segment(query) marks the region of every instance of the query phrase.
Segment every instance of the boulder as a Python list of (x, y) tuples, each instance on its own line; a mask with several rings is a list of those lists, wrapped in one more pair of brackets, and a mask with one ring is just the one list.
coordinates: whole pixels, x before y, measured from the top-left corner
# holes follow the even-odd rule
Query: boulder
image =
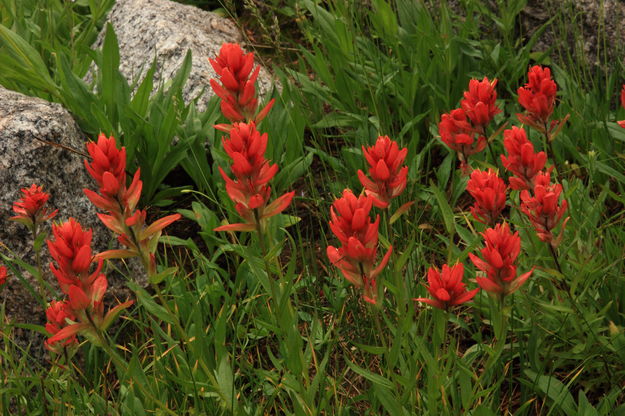
[[(208, 101), (213, 94), (209, 82), (216, 75), (208, 60), (218, 55), (222, 43), (242, 42), (242, 36), (233, 22), (216, 14), (192, 6), (184, 5), (168, 0), (118, 0), (108, 15), (107, 20), (113, 27), (117, 36), (120, 50), (120, 70), (130, 83), (142, 79), (156, 57), (157, 69), (155, 73), (155, 86), (172, 79), (182, 64), (188, 50), (192, 50), (192, 67), (183, 94), (186, 103), (204, 92), (197, 104), (200, 111), (206, 108)], [(258, 91), (261, 96), (270, 91), (272, 83), (269, 73), (262, 67), (258, 80)], [(106, 29), (103, 29), (92, 48), (98, 49), (102, 46)]]

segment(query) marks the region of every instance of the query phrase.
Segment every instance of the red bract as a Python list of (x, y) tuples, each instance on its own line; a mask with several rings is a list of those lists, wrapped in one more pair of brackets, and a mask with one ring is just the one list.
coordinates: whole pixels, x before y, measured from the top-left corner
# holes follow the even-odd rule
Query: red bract
[(254, 53), (244, 53), (239, 44), (231, 43), (223, 43), (218, 56), (214, 59), (208, 59), (219, 78), (219, 82), (211, 78), (210, 83), (214, 91), (221, 99), (221, 108), (223, 115), (232, 122), (254, 121), (259, 122), (265, 117), (273, 104), (274, 100), (270, 101), (265, 108), (257, 114), (258, 101), (256, 95), (256, 82), (261, 66), (254, 68)]
[(86, 168), (89, 173), (96, 181), (100, 187), (105, 187), (105, 182), (104, 174), (108, 172), (114, 178), (116, 182), (125, 185), (126, 181), (126, 151), (124, 147), (117, 149), (115, 138), (111, 136), (107, 138), (103, 133), (99, 134), (97, 142), (91, 142), (86, 145), (88, 153), (93, 158), (90, 164), (86, 159), (84, 162)]
[(515, 291), (529, 278), (533, 271), (533, 269), (521, 276), (517, 276), (517, 267), (515, 263), (520, 251), (520, 239), (518, 232), (512, 233), (508, 224), (498, 224), (493, 228), (488, 228), (485, 232), (481, 233), (485, 241), (485, 247), (480, 250), (482, 258), (469, 253), (470, 259), (477, 268), (486, 274), (486, 276), (478, 276), (476, 280), (480, 287), (486, 291), (503, 296), (509, 295)]
[(475, 219), (484, 224), (493, 225), (497, 220), (505, 206), (506, 202), (506, 194), (507, 188), (504, 181), (499, 177), (495, 171), (489, 169), (488, 171), (474, 170), (471, 174), (470, 178), (467, 184), (467, 190), (475, 200), (475, 204), (472, 206), (471, 211)]
[(53, 240), (47, 240), (49, 251), (51, 256), (57, 265), (56, 268), (53, 262), (50, 263), (50, 269), (57, 279), (63, 293), (68, 294), (70, 285), (77, 285), (84, 288), (89, 287), (100, 274), (102, 265), (102, 261), (98, 262), (96, 269), (93, 273), (88, 273), (93, 259), (91, 247), (92, 235), (92, 230), (83, 230), (81, 225), (75, 219), (70, 218), (66, 223), (52, 225)]
[(226, 183), (226, 190), (229, 196), (235, 204), (235, 208), (241, 217), (245, 219), (246, 223), (230, 224), (215, 228), (215, 231), (253, 231), (258, 229), (264, 219), (277, 215), (289, 205), (295, 192), (287, 192), (269, 204), (271, 189), (267, 184), (275, 175), (279, 169), (277, 165), (271, 165), (264, 155), (267, 144), (267, 133), (261, 134), (257, 130), (254, 122), (247, 123), (234, 123), (229, 136), (223, 138), (222, 142), (225, 150), (232, 160), (231, 170), (235, 177), (234, 181), (219, 167), (220, 172)]
[(107, 138), (101, 133), (97, 143), (87, 143), (87, 149), (92, 159), (91, 163), (85, 162), (85, 166), (90, 174), (96, 181), (100, 187), (99, 194), (89, 189), (83, 190), (88, 199), (98, 208), (107, 212), (107, 214), (97, 214), (103, 224), (118, 235), (118, 241), (127, 248), (120, 250), (110, 250), (98, 255), (98, 259), (140, 257), (150, 276), (156, 274), (156, 265), (154, 256), (161, 233), (164, 228), (180, 218), (180, 214), (175, 214), (164, 217), (149, 225), (145, 224), (146, 215), (144, 211), (136, 209), (141, 195), (142, 185), (139, 169), (134, 175), (131, 184), (127, 188), (125, 171), (126, 161), (126, 152), (124, 147), (118, 150), (114, 136)]
[(49, 213), (45, 206), (50, 196), (48, 193), (43, 192), (42, 187), (34, 184), (27, 188), (22, 188), (21, 191), (24, 195), (20, 199), (13, 204), (13, 210), (17, 215), (10, 218), (12, 220), (22, 223), (32, 230), (34, 226), (42, 223), (56, 216), (58, 210)]
[[(623, 84), (620, 97), (621, 106), (624, 108), (625, 108), (625, 84)], [(623, 128), (625, 128), (625, 120), (621, 120), (623, 121), (617, 121), (618, 124)]]
[[(100, 273), (102, 266), (102, 260), (98, 261), (94, 273), (89, 273), (93, 260), (91, 245), (92, 232), (83, 230), (81, 225), (71, 217), (66, 223), (53, 226), (54, 241), (48, 240), (48, 245), (51, 255), (58, 265), (51, 263), (50, 268), (56, 277), (63, 292), (69, 299), (60, 305), (55, 302), (48, 310), (48, 319), (51, 325), (46, 327), (51, 335), (47, 342), (49, 347), (59, 341), (73, 338), (76, 334), (81, 332), (91, 337), (92, 341), (99, 342), (99, 332), (105, 330), (122, 310), (134, 303), (129, 301), (116, 306), (105, 315), (102, 301), (107, 287), (107, 280), (104, 274)], [(66, 326), (61, 324), (68, 323), (65, 318), (76, 321)]]
[(524, 129), (515, 126), (510, 129), (504, 131), (504, 146), (509, 156), (500, 155), (504, 167), (515, 175), (509, 179), (510, 187), (516, 190), (532, 189), (534, 185), (534, 179), (538, 173), (544, 169), (547, 158), (547, 155), (542, 151), (535, 154), (533, 144), (528, 140)]
[(484, 128), (491, 122), (495, 115), (502, 111), (496, 105), (497, 94), (495, 88), (497, 80), (490, 81), (485, 76), (482, 81), (474, 79), (470, 80), (468, 91), (464, 91), (464, 98), (460, 103), (467, 116), (473, 124), (473, 126), (483, 132)]
[(358, 170), (358, 176), (361, 183), (365, 189), (366, 194), (373, 197), (373, 204), (378, 207), (383, 209), (387, 208), (391, 200), (401, 194), (406, 187), (408, 168), (407, 166), (402, 166), (407, 153), (407, 147), (400, 150), (398, 144), (387, 136), (379, 136), (374, 146), (366, 148), (363, 145), (362, 149), (366, 160), (369, 165), (369, 174), (372, 180), (367, 177), (362, 170)]
[(0, 266), (0, 286), (4, 285), (6, 283), (7, 277), (8, 272), (6, 266)]
[[(66, 320), (75, 321), (76, 319), (71, 310), (67, 301), (52, 301), (46, 311), (47, 322), (45, 326), (46, 331), (52, 336), (56, 335), (58, 333), (64, 328), (71, 324)], [(77, 343), (76, 335), (74, 334), (66, 338), (62, 345), (65, 346)], [(50, 350), (58, 352), (58, 349), (55, 344), (58, 344), (58, 341), (52, 342), (46, 339), (45, 346)]]
[(379, 214), (374, 222), (371, 222), (370, 212), (374, 202), (372, 197), (367, 195), (355, 196), (350, 189), (345, 189), (341, 198), (335, 200), (330, 210), (331, 220), (329, 224), (331, 229), (343, 246), (337, 248), (328, 245), (327, 254), (329, 259), (343, 274), (346, 279), (364, 292), (363, 299), (371, 304), (377, 304), (377, 287), (376, 278), (386, 265), (392, 252), (391, 246), (378, 266), (375, 266), (378, 244), (378, 238)]
[(460, 263), (450, 267), (446, 264), (443, 266), (441, 271), (434, 267), (428, 268), (428, 287), (426, 287), (432, 298), (415, 298), (414, 300), (423, 302), (440, 309), (448, 310), (450, 308), (469, 301), (474, 297), (479, 290), (478, 288), (468, 291), (462, 281), (464, 276), (464, 265)]
[(548, 121), (552, 114), (554, 109), (557, 90), (557, 85), (551, 78), (551, 73), (549, 68), (545, 68), (538, 66), (534, 66), (529, 69), (528, 76), (528, 82), (525, 86), (518, 89), (518, 99), (521, 106), (527, 111), (527, 115), (517, 114), (520, 121), (531, 126), (544, 133), (549, 131), (555, 126), (549, 126)]
[(460, 108), (451, 111), (450, 113), (442, 115), (439, 125), (439, 133), (443, 142), (452, 150), (457, 152), (462, 164), (466, 164), (470, 155), (480, 152), (487, 146), (486, 137), (478, 135), (477, 142), (475, 139), (475, 133), (473, 128), (467, 118), (465, 111)]
[(567, 201), (563, 200), (559, 202), (562, 191), (562, 185), (558, 184), (551, 184), (550, 172), (542, 172), (535, 177), (535, 184), (531, 194), (527, 189), (521, 192), (521, 209), (523, 213), (527, 215), (535, 229), (540, 240), (551, 244), (555, 249), (561, 242), (568, 217), (563, 221), (560, 234), (554, 238), (553, 231), (558, 225), (562, 219), (568, 206)]

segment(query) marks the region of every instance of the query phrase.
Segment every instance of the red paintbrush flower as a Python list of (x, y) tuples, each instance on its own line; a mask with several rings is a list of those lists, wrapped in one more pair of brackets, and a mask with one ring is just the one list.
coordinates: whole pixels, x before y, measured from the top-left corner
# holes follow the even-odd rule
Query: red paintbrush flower
[(487, 145), (485, 136), (478, 136), (476, 141), (475, 136), (476, 134), (463, 109), (459, 108), (451, 111), (450, 113), (442, 115), (439, 125), (439, 133), (443, 142), (452, 150), (457, 152), (462, 165), (467, 164), (469, 156), (482, 151)]
[(10, 218), (10, 219), (21, 223), (27, 226), (32, 231), (36, 225), (40, 224), (55, 217), (58, 211), (58, 210), (49, 213), (45, 206), (50, 196), (50, 195), (42, 190), (42, 186), (38, 186), (34, 184), (27, 188), (22, 188), (21, 191), (24, 195), (20, 199), (13, 204), (13, 210), (17, 215)]
[(402, 166), (407, 153), (407, 148), (399, 149), (398, 144), (387, 136), (379, 136), (375, 145), (368, 148), (362, 147), (365, 158), (369, 165), (369, 174), (372, 180), (367, 177), (362, 170), (358, 170), (358, 176), (361, 183), (365, 189), (366, 194), (373, 197), (373, 204), (377, 207), (383, 209), (388, 207), (392, 199), (400, 195), (404, 191), (407, 181), (408, 166)]
[[(625, 108), (625, 84), (623, 84), (620, 97), (621, 106), (624, 108)], [(623, 128), (625, 128), (625, 120), (621, 120), (623, 121), (617, 121), (618, 124)]]
[(488, 228), (485, 232), (481, 233), (485, 241), (485, 247), (480, 250), (482, 257), (481, 258), (469, 252), (469, 256), (474, 265), (481, 271), (485, 273), (485, 276), (478, 276), (476, 280), (480, 287), (486, 291), (503, 296), (509, 295), (515, 291), (529, 278), (533, 271), (533, 269), (521, 276), (517, 276), (517, 267), (515, 263), (520, 251), (520, 239), (518, 232), (512, 233), (507, 223), (503, 224), (498, 224), (493, 228)]
[(329, 224), (331, 229), (343, 246), (337, 248), (328, 245), (327, 254), (330, 262), (338, 268), (347, 280), (363, 291), (363, 300), (373, 304), (377, 304), (377, 287), (376, 278), (386, 265), (392, 252), (391, 246), (378, 266), (375, 266), (378, 246), (378, 236), (379, 214), (374, 222), (371, 222), (370, 213), (373, 203), (373, 197), (367, 195), (355, 196), (350, 189), (345, 189), (341, 198), (335, 200), (330, 210), (331, 220)]
[[(75, 321), (76, 319), (71, 310), (67, 301), (52, 301), (46, 311), (47, 322), (45, 326), (46, 331), (50, 334), (51, 337), (57, 334), (64, 328), (70, 325), (67, 320)], [(67, 337), (61, 346), (66, 346), (77, 343), (77, 339), (75, 334)], [(50, 350), (58, 352), (56, 345), (59, 341), (51, 342), (46, 339), (45, 346)]]
[(53, 303), (47, 312), (49, 324), (45, 327), (51, 335), (46, 344), (52, 349), (53, 344), (66, 339), (74, 340), (77, 333), (82, 332), (95, 342), (99, 339), (98, 333), (105, 330), (113, 321), (118, 314), (134, 302), (130, 301), (117, 305), (104, 316), (104, 308), (102, 300), (107, 289), (107, 280), (104, 274), (100, 273), (102, 266), (102, 259), (98, 260), (94, 272), (89, 272), (94, 261), (91, 248), (92, 230), (85, 231), (78, 222), (71, 218), (66, 223), (52, 226), (54, 240), (47, 240), (50, 253), (57, 265), (50, 263), (50, 269), (57, 278), (62, 291), (68, 296), (68, 300), (61, 303)]
[(63, 293), (69, 294), (69, 286), (76, 285), (85, 288), (90, 286), (99, 275), (102, 267), (102, 261), (99, 261), (93, 274), (89, 272), (93, 259), (91, 247), (92, 237), (92, 230), (83, 230), (82, 226), (75, 219), (71, 218), (62, 224), (56, 224), (52, 226), (53, 239), (47, 241), (50, 254), (54, 261), (50, 263), (50, 269), (57, 279)]
[(267, 144), (267, 133), (261, 134), (257, 130), (254, 122), (247, 123), (234, 123), (229, 136), (222, 139), (223, 145), (226, 152), (232, 160), (231, 170), (235, 177), (234, 181), (219, 167), (220, 172), (226, 183), (226, 190), (229, 196), (235, 204), (235, 208), (239, 214), (247, 222), (236, 224), (230, 224), (218, 227), (214, 231), (255, 231), (262, 224), (262, 220), (276, 215), (283, 211), (290, 203), (294, 195), (294, 191), (286, 193), (269, 204), (271, 189), (267, 184), (274, 177), (278, 170), (276, 163), (272, 165), (264, 157)]
[(478, 292), (479, 288), (468, 291), (462, 281), (464, 274), (464, 265), (460, 263), (450, 267), (446, 264), (442, 266), (442, 272), (433, 266), (428, 269), (428, 282), (429, 286), (426, 287), (432, 298), (415, 298), (414, 300), (423, 302), (440, 309), (447, 310), (452, 307), (470, 301)]
[(535, 229), (540, 240), (551, 244), (555, 249), (561, 242), (568, 217), (562, 222), (560, 234), (555, 238), (553, 231), (558, 225), (562, 219), (567, 209), (568, 205), (566, 200), (559, 201), (563, 189), (561, 184), (551, 184), (550, 172), (542, 172), (537, 175), (535, 179), (535, 184), (531, 193), (527, 190), (521, 191), (521, 209), (523, 213), (527, 215)]
[(534, 179), (538, 173), (544, 169), (547, 158), (547, 155), (542, 151), (535, 154), (533, 144), (528, 140), (524, 129), (515, 126), (510, 129), (504, 131), (504, 146), (509, 156), (500, 155), (504, 167), (515, 175), (509, 179), (510, 187), (516, 190), (532, 189), (534, 185)]
[[(107, 138), (103, 133), (99, 134), (97, 142), (89, 142), (86, 146), (88, 152), (92, 159), (90, 164), (87, 160), (83, 161), (88, 172), (100, 187), (108, 188), (105, 183), (104, 173), (109, 173), (116, 182), (118, 187), (126, 184), (126, 151), (124, 147), (117, 149), (115, 138), (111, 136)], [(100, 191), (109, 196), (116, 196), (117, 192), (113, 193)], [(111, 179), (107, 179), (106, 182), (111, 181)]]
[(497, 94), (495, 88), (497, 80), (490, 81), (485, 76), (482, 81), (475, 79), (470, 80), (468, 91), (464, 91), (464, 97), (460, 103), (461, 107), (465, 112), (467, 116), (471, 121), (476, 130), (482, 133), (487, 125), (492, 121), (495, 115), (502, 111), (496, 105)]
[(1, 267), (0, 265), (0, 286), (2, 286), (6, 283), (8, 272), (6, 266), (2, 265)]
[(545, 68), (538, 66), (534, 66), (529, 69), (528, 76), (528, 82), (525, 86), (518, 89), (518, 96), (519, 104), (526, 110), (527, 114), (517, 114), (517, 116), (522, 123), (529, 125), (545, 134), (555, 127), (554, 122), (549, 125), (549, 121), (554, 109), (557, 90), (557, 85), (551, 78), (551, 72), (549, 68)]
[(98, 208), (108, 213), (99, 213), (98, 216), (104, 225), (118, 235), (118, 241), (127, 248), (119, 250), (110, 250), (98, 255), (98, 259), (140, 257), (150, 276), (156, 275), (156, 264), (154, 258), (158, 240), (164, 228), (180, 218), (180, 214), (175, 214), (164, 217), (149, 225), (145, 224), (146, 215), (144, 211), (136, 209), (140, 199), (142, 188), (139, 168), (135, 174), (131, 182), (130, 186), (126, 186), (126, 152), (124, 147), (117, 149), (115, 138), (100, 134), (97, 143), (87, 143), (87, 150), (92, 159), (91, 163), (84, 162), (87, 170), (100, 187), (98, 193), (88, 189), (83, 190), (88, 199)]
[[(232, 122), (248, 122), (252, 121), (259, 122), (266, 116), (273, 104), (273, 99), (261, 111), (257, 113), (258, 100), (256, 96), (256, 82), (261, 66), (254, 67), (254, 53), (244, 53), (239, 43), (223, 43), (218, 56), (214, 59), (208, 59), (219, 78), (219, 82), (211, 78), (210, 83), (216, 95), (221, 98), (221, 108), (223, 115)], [(221, 126), (224, 131), (230, 130), (225, 126)]]
[(504, 181), (499, 177), (495, 171), (490, 169), (487, 171), (475, 170), (472, 172), (466, 188), (473, 198), (475, 202), (471, 209), (474, 218), (480, 222), (491, 226), (495, 224), (506, 204), (506, 194), (507, 188)]

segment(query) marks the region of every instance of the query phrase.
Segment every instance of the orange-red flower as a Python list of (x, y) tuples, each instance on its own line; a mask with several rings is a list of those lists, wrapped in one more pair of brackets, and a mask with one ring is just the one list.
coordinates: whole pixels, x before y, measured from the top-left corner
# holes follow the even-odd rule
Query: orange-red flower
[[(45, 326), (46, 331), (50, 334), (51, 337), (56, 335), (64, 328), (72, 324), (67, 321), (75, 321), (76, 319), (71, 310), (67, 301), (53, 301), (50, 304), (46, 311), (47, 322)], [(68, 336), (62, 344), (64, 346), (77, 343), (76, 333), (72, 335)], [(45, 343), (46, 348), (55, 351), (57, 350), (56, 345), (59, 341), (52, 342), (48, 339)]]
[(560, 203), (560, 196), (563, 190), (562, 185), (551, 183), (550, 172), (540, 172), (535, 179), (535, 184), (531, 193), (527, 190), (521, 191), (521, 209), (523, 213), (527, 215), (535, 229), (538, 236), (541, 241), (549, 243), (554, 247), (557, 247), (561, 241), (568, 217), (562, 223), (560, 234), (556, 238), (552, 232), (558, 225), (562, 219), (568, 207), (567, 201), (563, 199)]
[[(625, 84), (623, 84), (620, 97), (621, 106), (624, 108), (625, 108)], [(623, 128), (625, 128), (625, 120), (621, 120), (623, 121), (617, 121), (618, 124)]]
[(485, 273), (485, 276), (478, 276), (476, 280), (480, 287), (486, 291), (503, 296), (509, 295), (515, 291), (529, 278), (533, 271), (533, 269), (521, 276), (517, 276), (517, 267), (515, 263), (520, 251), (521, 243), (518, 232), (512, 233), (507, 223), (502, 224), (498, 224), (493, 228), (488, 228), (485, 232), (481, 233), (485, 241), (485, 247), (481, 249), (481, 258), (469, 252), (469, 256), (474, 265), (481, 271)]
[(490, 169), (487, 171), (475, 170), (472, 172), (466, 188), (473, 198), (475, 202), (471, 209), (474, 218), (480, 222), (491, 226), (495, 224), (506, 204), (506, 194), (507, 188), (504, 181), (499, 177), (495, 171)]
[(376, 278), (386, 265), (392, 252), (391, 246), (378, 266), (375, 266), (378, 246), (378, 238), (379, 214), (374, 222), (371, 222), (370, 212), (374, 202), (372, 197), (367, 195), (361, 195), (357, 198), (350, 189), (345, 189), (341, 198), (335, 200), (330, 210), (331, 220), (329, 224), (331, 229), (341, 243), (341, 247), (328, 246), (327, 253), (330, 262), (341, 270), (345, 278), (359, 289), (363, 289), (363, 300), (373, 304), (377, 304), (377, 287)]
[(20, 199), (13, 204), (13, 210), (17, 215), (10, 218), (10, 219), (21, 223), (25, 225), (30, 229), (33, 230), (35, 226), (53, 218), (57, 214), (58, 210), (49, 213), (45, 206), (50, 196), (50, 195), (42, 190), (42, 186), (38, 186), (33, 184), (28, 188), (22, 188), (21, 191), (24, 195)]
[(8, 272), (6, 266), (2, 265), (1, 267), (0, 265), (0, 286), (4, 285), (6, 283)]
[(130, 301), (117, 305), (104, 316), (104, 308), (102, 300), (107, 288), (107, 280), (104, 274), (100, 273), (102, 266), (102, 259), (98, 260), (94, 271), (90, 273), (91, 266), (95, 259), (92, 255), (91, 244), (92, 230), (85, 231), (78, 222), (71, 218), (66, 223), (52, 226), (54, 240), (47, 240), (50, 253), (57, 265), (50, 263), (50, 268), (56, 277), (62, 290), (67, 296), (67, 301), (60, 303), (53, 303), (47, 312), (49, 324), (45, 327), (51, 335), (46, 344), (53, 350), (53, 344), (66, 339), (75, 339), (75, 335), (82, 332), (86, 335), (91, 335), (92, 341), (98, 339), (97, 332), (105, 330), (122, 310), (134, 303)]
[(294, 195), (294, 191), (286, 193), (269, 204), (271, 189), (267, 184), (274, 177), (278, 170), (276, 163), (272, 165), (264, 157), (267, 144), (267, 133), (262, 134), (257, 131), (255, 122), (249, 123), (234, 123), (228, 137), (223, 137), (222, 141), (225, 150), (232, 160), (231, 170), (235, 177), (234, 181), (219, 167), (220, 172), (226, 183), (226, 190), (229, 196), (235, 204), (235, 208), (241, 217), (247, 221), (245, 223), (231, 224), (218, 227), (214, 231), (252, 231), (257, 230), (262, 221), (283, 211), (290, 203)]
[(465, 285), (462, 281), (464, 276), (464, 267), (461, 262), (451, 267), (445, 264), (440, 272), (436, 267), (429, 267), (427, 276), (429, 286), (426, 287), (432, 298), (415, 298), (414, 300), (423, 302), (440, 309), (448, 310), (450, 308), (469, 301), (476, 295), (479, 289), (467, 290)]
[[(119, 184), (126, 184), (126, 151), (124, 147), (117, 149), (115, 137), (111, 136), (107, 138), (103, 133), (99, 133), (97, 142), (89, 142), (86, 146), (88, 152), (92, 159), (90, 164), (86, 159), (84, 162), (86, 168), (89, 173), (96, 181), (100, 187), (105, 187), (105, 182), (104, 174), (108, 172)], [(115, 196), (115, 194), (111, 195), (108, 196)]]
[(367, 177), (362, 170), (358, 170), (358, 176), (361, 183), (365, 189), (366, 194), (373, 197), (373, 204), (377, 207), (384, 209), (388, 207), (392, 199), (400, 195), (404, 191), (407, 181), (408, 166), (402, 166), (407, 153), (407, 148), (399, 149), (398, 144), (387, 136), (379, 136), (374, 146), (366, 148), (363, 145), (362, 149), (366, 160), (369, 165), (369, 174), (372, 180)]
[(475, 138), (476, 134), (463, 109), (459, 108), (451, 111), (450, 113), (442, 115), (439, 125), (439, 133), (443, 142), (452, 150), (458, 153), (461, 163), (466, 164), (470, 155), (480, 152), (487, 146), (486, 137), (478, 135), (477, 140)]
[[(265, 117), (273, 104), (273, 99), (261, 111), (257, 113), (258, 100), (256, 96), (256, 82), (261, 66), (254, 67), (254, 53), (244, 53), (240, 45), (235, 43), (223, 43), (218, 56), (214, 59), (208, 59), (219, 78), (219, 82), (211, 78), (210, 83), (214, 91), (221, 99), (221, 108), (223, 115), (232, 122), (254, 121), (259, 122)], [(221, 126), (223, 131), (229, 129), (225, 126)]]
[(529, 69), (528, 76), (528, 82), (525, 86), (518, 89), (518, 99), (520, 104), (526, 111), (528, 115), (520, 114), (516, 115), (522, 123), (529, 125), (544, 133), (549, 131), (554, 127), (547, 124), (552, 114), (554, 109), (557, 90), (557, 85), (551, 78), (551, 72), (549, 68), (544, 68), (540, 66), (534, 66)]
[(50, 254), (54, 261), (50, 263), (50, 269), (57, 279), (63, 293), (69, 294), (69, 287), (73, 285), (81, 286), (84, 289), (90, 286), (100, 274), (102, 266), (102, 261), (99, 261), (94, 271), (90, 274), (90, 269), (93, 259), (91, 246), (92, 238), (92, 230), (83, 230), (82, 226), (74, 218), (70, 218), (69, 220), (61, 224), (56, 224), (52, 226), (53, 239), (47, 241)]
[(509, 178), (510, 188), (517, 190), (532, 189), (534, 185), (534, 179), (538, 173), (544, 169), (547, 158), (547, 155), (542, 151), (535, 154), (533, 144), (528, 140), (524, 129), (515, 126), (504, 131), (504, 146), (509, 156), (500, 155), (504, 167), (515, 175)]
[(496, 105), (497, 94), (495, 88), (497, 80), (490, 81), (485, 76), (482, 81), (475, 79), (469, 81), (469, 90), (464, 92), (464, 97), (460, 103), (462, 109), (463, 109), (475, 128), (482, 132), (487, 125), (492, 121), (495, 115), (502, 111)]
[(126, 249), (107, 251), (98, 255), (98, 259), (140, 257), (150, 276), (156, 274), (156, 266), (154, 254), (157, 247), (158, 240), (164, 228), (180, 218), (180, 214), (174, 214), (161, 218), (149, 226), (145, 224), (146, 215), (144, 211), (136, 209), (141, 195), (142, 185), (139, 168), (131, 181), (130, 186), (126, 187), (126, 152), (124, 147), (117, 149), (115, 138), (100, 134), (97, 143), (87, 143), (87, 149), (92, 159), (92, 163), (84, 162), (87, 170), (100, 186), (99, 194), (89, 189), (83, 190), (88, 199), (98, 208), (107, 212), (107, 214), (99, 213), (98, 216), (104, 225), (118, 235), (118, 240)]

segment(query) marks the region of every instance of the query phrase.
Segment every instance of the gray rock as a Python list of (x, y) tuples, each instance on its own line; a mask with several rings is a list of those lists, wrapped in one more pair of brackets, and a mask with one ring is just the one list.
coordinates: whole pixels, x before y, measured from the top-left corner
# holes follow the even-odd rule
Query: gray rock
[[(54, 221), (64, 221), (71, 217), (76, 218), (84, 227), (93, 229), (94, 251), (106, 250), (111, 240), (111, 233), (100, 222), (96, 215), (96, 210), (81, 191), (86, 187), (95, 189), (96, 185), (84, 168), (83, 161), (84, 157), (69, 150), (74, 149), (84, 153), (85, 139), (71, 116), (61, 105), (30, 97), (0, 87), (0, 204), (3, 208), (0, 217), (0, 241), (14, 253), (3, 250), (4, 254), (22, 259), (32, 264), (36, 263), (32, 247), (32, 234), (22, 225), (8, 219), (13, 216), (12, 203), (22, 196), (20, 189), (34, 184), (41, 185), (51, 196), (47, 206), (60, 211)], [(8, 319), (18, 322), (45, 324), (45, 315), (42, 308), (20, 282), (12, 275), (0, 290), (0, 303), (4, 303)], [(108, 273), (110, 292), (124, 299), (129, 295), (125, 288), (125, 278)], [(44, 245), (42, 262), (46, 280), (56, 287), (56, 280), (47, 266), (51, 260)], [(37, 337), (32, 331), (20, 331), (24, 333), (23, 345), (27, 345)], [(25, 278), (37, 288), (37, 284), (32, 276), (24, 274)], [(50, 232), (49, 223), (45, 230)], [(60, 292), (55, 298), (60, 299)], [(41, 345), (37, 340), (34, 345)]]
[[(198, 101), (198, 110), (205, 110), (208, 101), (213, 94), (208, 81), (217, 76), (207, 60), (218, 55), (221, 45), (227, 42), (242, 42), (242, 38), (236, 26), (229, 20), (198, 8), (166, 0), (118, 0), (108, 15), (107, 21), (111, 23), (118, 38), (120, 53), (120, 70), (130, 83), (142, 79), (156, 56), (158, 66), (155, 76), (156, 83), (171, 80), (180, 67), (188, 50), (192, 50), (192, 68), (183, 94), (186, 102), (205, 92)], [(261, 96), (270, 91), (272, 83), (269, 73), (262, 67), (258, 80), (258, 91)], [(100, 34), (92, 48), (97, 49), (102, 46), (106, 28)], [(258, 64), (258, 55), (254, 56)]]

